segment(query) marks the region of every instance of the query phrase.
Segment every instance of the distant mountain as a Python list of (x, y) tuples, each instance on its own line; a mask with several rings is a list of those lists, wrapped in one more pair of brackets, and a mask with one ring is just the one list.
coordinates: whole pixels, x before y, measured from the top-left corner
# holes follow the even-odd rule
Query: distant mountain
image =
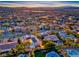
[(75, 10), (79, 9), (79, 7), (68, 6), (60, 7), (37, 7), (33, 8), (27, 7), (4, 7), (0, 6), (0, 10), (4, 10), (2, 9), (8, 10), (12, 10), (10, 9), (16, 10), (14, 9), (19, 10), (30, 10), (43, 11), (48, 11), (59, 10), (57, 11), (62, 10)]
[(61, 8), (68, 9), (79, 9), (79, 7), (67, 6)]

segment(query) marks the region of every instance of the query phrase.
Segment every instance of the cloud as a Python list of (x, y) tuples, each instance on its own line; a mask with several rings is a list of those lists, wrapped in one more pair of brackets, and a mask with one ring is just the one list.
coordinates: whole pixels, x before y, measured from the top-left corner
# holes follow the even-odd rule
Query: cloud
[(31, 2), (27, 1), (25, 2), (0, 2), (0, 6), (9, 7), (57, 7), (68, 6), (72, 6), (79, 7), (79, 6), (78, 2), (77, 4), (75, 3), (76, 4), (72, 3), (68, 3), (57, 1), (41, 1), (37, 2), (29, 1)]

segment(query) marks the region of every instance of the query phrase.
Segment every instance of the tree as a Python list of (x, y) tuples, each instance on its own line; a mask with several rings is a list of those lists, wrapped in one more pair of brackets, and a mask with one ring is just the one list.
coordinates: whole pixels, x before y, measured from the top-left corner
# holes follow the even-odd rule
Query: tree
[(1, 39), (0, 42), (1, 44)]
[(0, 55), (2, 51), (2, 50), (1, 48), (0, 51)]
[(72, 43), (73, 48), (74, 47), (78, 47), (78, 44), (76, 43)]
[(42, 43), (44, 43), (44, 46), (47, 51), (55, 50), (55, 43), (53, 41), (49, 40), (46, 40)]
[(55, 46), (56, 51), (59, 52), (60, 52), (61, 48), (60, 46)]
[(74, 34), (74, 36), (77, 36), (75, 37), (79, 38), (79, 34)]
[(18, 41), (18, 44), (16, 46), (17, 51), (18, 49), (18, 53), (22, 53), (26, 50), (24, 50), (26, 47), (24, 43), (23, 43), (21, 39), (18, 39), (17, 43)]
[(11, 37), (10, 39), (9, 37), (8, 42), (12, 42)]
[(23, 44), (18, 44), (16, 47), (17, 50), (21, 50), (25, 49), (25, 45)]
[(16, 56), (17, 54), (17, 49), (13, 48), (8, 52), (7, 56), (10, 56), (8, 57), (12, 56)]
[(38, 35), (37, 38), (41, 40), (45, 39), (44, 38), (42, 35)]
[(22, 40), (18, 38), (17, 42), (18, 44), (22, 44)]
[(35, 57), (34, 49), (31, 49), (31, 51), (29, 51), (29, 56), (31, 57)]
[(57, 32), (56, 35), (60, 40), (63, 40), (59, 35)]
[(58, 33), (54, 32), (51, 32), (51, 35), (56, 35)]

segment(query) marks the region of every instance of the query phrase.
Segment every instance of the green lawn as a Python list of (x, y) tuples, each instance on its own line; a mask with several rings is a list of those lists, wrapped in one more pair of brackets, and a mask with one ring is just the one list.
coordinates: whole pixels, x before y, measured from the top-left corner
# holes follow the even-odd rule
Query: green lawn
[(35, 57), (45, 57), (46, 54), (42, 52), (37, 52), (39, 53), (35, 53)]

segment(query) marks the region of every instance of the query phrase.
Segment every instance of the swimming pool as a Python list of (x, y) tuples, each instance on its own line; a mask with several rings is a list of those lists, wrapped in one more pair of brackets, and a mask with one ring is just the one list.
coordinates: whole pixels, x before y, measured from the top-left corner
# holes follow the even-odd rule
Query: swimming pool
[(59, 55), (54, 51), (52, 51), (48, 53), (47, 52), (46, 57), (59, 57)]
[(70, 57), (79, 57), (79, 52), (77, 50), (73, 49), (67, 49), (67, 52)]
[(28, 55), (26, 54), (21, 54), (17, 57), (28, 57)]
[(46, 31), (47, 30), (43, 29), (39, 31), (41, 32), (41, 33)]

